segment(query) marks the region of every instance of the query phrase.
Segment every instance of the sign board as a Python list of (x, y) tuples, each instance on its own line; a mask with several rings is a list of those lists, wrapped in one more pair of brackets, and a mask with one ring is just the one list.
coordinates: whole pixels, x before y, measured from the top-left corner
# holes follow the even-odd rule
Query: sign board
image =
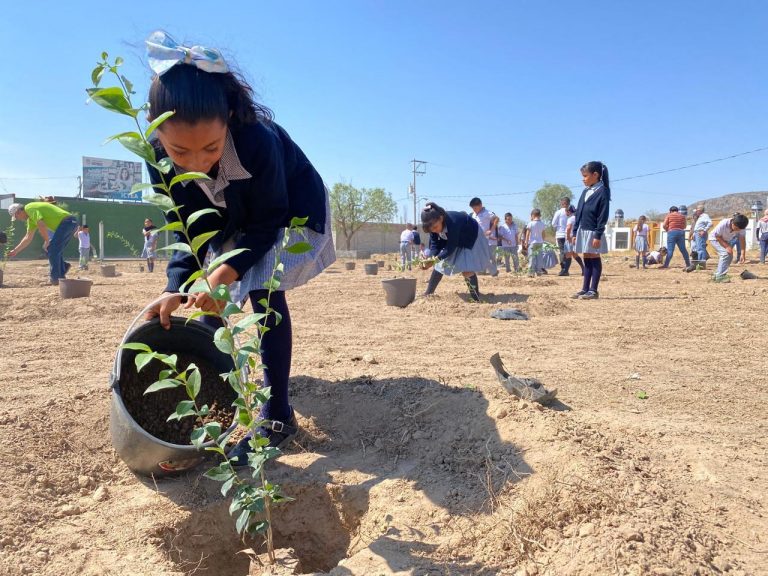
[(142, 182), (142, 163), (135, 162), (88, 157), (83, 157), (83, 197), (116, 200), (122, 200), (141, 201), (141, 194), (130, 195), (131, 189), (134, 184)]

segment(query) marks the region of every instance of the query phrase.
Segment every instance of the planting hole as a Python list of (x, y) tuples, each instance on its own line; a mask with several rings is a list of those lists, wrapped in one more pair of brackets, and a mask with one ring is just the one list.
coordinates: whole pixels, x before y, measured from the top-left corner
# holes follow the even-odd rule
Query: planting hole
[[(300, 563), (302, 573), (323, 572), (329, 571), (348, 555), (349, 546), (357, 532), (368, 505), (367, 491), (362, 487), (325, 484), (319, 485), (302, 485), (283, 483), (284, 492), (296, 500), (280, 507), (273, 514), (275, 548), (293, 548)], [(203, 573), (242, 575), (248, 574), (249, 562), (248, 557), (237, 552), (251, 546), (258, 553), (266, 552), (261, 539), (248, 539), (244, 544), (235, 531), (234, 522), (228, 513), (229, 501), (220, 501), (194, 512), (165, 535), (164, 546), (170, 558), (181, 571), (188, 572), (196, 569)]]

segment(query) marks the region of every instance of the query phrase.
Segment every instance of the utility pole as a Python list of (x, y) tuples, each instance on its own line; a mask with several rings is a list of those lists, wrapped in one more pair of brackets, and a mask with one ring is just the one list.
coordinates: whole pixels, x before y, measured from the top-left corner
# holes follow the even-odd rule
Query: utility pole
[(416, 181), (416, 175), (422, 175), (426, 173), (426, 166), (427, 162), (414, 159), (410, 162), (412, 162), (413, 166), (412, 170), (413, 176), (413, 182), (411, 186), (411, 191), (413, 195), (414, 221), (414, 225), (417, 225), (418, 218), (417, 215), (417, 204)]

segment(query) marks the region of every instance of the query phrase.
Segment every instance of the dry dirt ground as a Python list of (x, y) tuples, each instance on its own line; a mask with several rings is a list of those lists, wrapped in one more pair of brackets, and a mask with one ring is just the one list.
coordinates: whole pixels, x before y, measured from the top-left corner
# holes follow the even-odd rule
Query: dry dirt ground
[[(365, 276), (361, 262), (350, 272), (339, 262), (309, 285), (288, 294), (294, 323), (292, 399), (303, 430), (297, 441), (268, 472), (297, 500), (279, 511), (275, 524), (278, 545), (294, 547), (305, 572), (344, 575), (410, 574), (551, 575), (582, 574), (768, 574), (766, 311), (768, 280), (740, 280), (737, 266), (731, 283), (714, 284), (705, 272), (686, 274), (679, 268), (642, 271), (630, 269), (623, 255), (608, 256), (599, 301), (576, 301), (568, 297), (579, 288), (580, 277), (481, 276), (482, 304), (469, 303), (461, 279), (445, 278), (434, 297), (419, 299), (405, 309), (385, 306), (380, 280), (395, 273)], [(119, 262), (119, 277), (105, 278), (92, 271), (94, 282), (90, 298), (61, 300), (57, 288), (41, 286), (46, 274), (44, 261), (8, 264), (0, 302), (0, 574), (91, 575), (247, 575), (249, 568), (217, 485), (200, 476), (205, 467), (175, 478), (154, 480), (135, 476), (116, 455), (110, 442), (108, 377), (119, 341), (136, 314), (163, 286), (162, 273), (139, 273), (137, 263)], [(559, 402), (550, 409), (516, 400), (501, 387), (488, 361), (497, 351), (512, 374), (535, 378), (559, 391)], [(529, 321), (497, 321), (488, 315), (500, 307), (516, 307), (531, 316)], [(751, 263), (745, 267), (768, 278), (768, 268)], [(414, 272), (423, 291), (428, 272)]]

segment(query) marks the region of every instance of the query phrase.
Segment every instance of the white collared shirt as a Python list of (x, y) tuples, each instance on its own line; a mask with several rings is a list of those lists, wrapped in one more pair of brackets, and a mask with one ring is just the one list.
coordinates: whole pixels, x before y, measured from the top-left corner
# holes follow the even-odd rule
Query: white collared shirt
[[(219, 162), (219, 168), (215, 181), (199, 179), (193, 181), (198, 184), (211, 202), (218, 207), (226, 208), (226, 203), (223, 191), (229, 184), (231, 180), (241, 180), (253, 177), (242, 165), (237, 154), (233, 139), (230, 132), (228, 130), (221, 158)], [(177, 175), (183, 174), (189, 171), (174, 163), (174, 168)], [(181, 181), (182, 186), (186, 187), (192, 180)]]

